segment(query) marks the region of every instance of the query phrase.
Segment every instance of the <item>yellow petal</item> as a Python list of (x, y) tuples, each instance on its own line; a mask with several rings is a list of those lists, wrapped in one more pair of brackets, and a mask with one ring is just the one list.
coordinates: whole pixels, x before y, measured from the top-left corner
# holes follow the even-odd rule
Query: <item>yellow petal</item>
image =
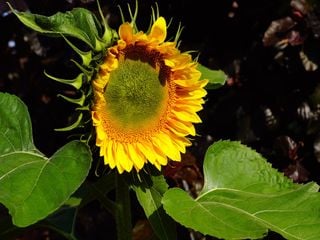
[(93, 125), (96, 126), (100, 124), (100, 120), (99, 115), (96, 111), (92, 111), (92, 114), (91, 114), (93, 122)]
[(144, 156), (142, 156), (135, 143), (129, 143), (128, 145), (127, 143), (128, 152), (131, 159), (136, 169), (137, 170), (143, 169), (142, 168), (145, 162), (145, 160)]
[[(201, 98), (203, 97), (199, 97), (195, 94), (198, 94), (195, 92), (199, 90), (197, 89), (193, 89), (193, 87), (189, 85), (189, 86), (184, 87), (183, 89), (181, 88), (177, 88), (177, 93), (180, 97), (180, 99), (182, 103), (187, 100), (192, 100)], [(206, 96), (206, 91), (205, 94)]]
[(197, 105), (190, 105), (183, 103), (181, 104), (176, 104), (175, 106), (175, 110), (176, 108), (179, 112), (180, 111), (184, 110), (192, 113), (194, 112), (197, 112), (203, 109), (203, 106), (199, 104)]
[(118, 64), (118, 59), (110, 54), (110, 50), (109, 52), (106, 59), (105, 59), (103, 64), (101, 65), (100, 66), (100, 71), (103, 70), (110, 72), (111, 71), (117, 68), (118, 68), (119, 62)]
[[(192, 62), (192, 58), (191, 55), (187, 54), (182, 54), (178, 55), (175, 55), (171, 60), (173, 63), (174, 61), (174, 69), (173, 67), (172, 71), (175, 72), (179, 70), (183, 70), (187, 68), (188, 68), (188, 71), (190, 71), (190, 67), (194, 64), (194, 62)], [(190, 66), (190, 61), (193, 64)]]
[(155, 165), (158, 163), (161, 165), (165, 165), (163, 166), (167, 165), (168, 161), (167, 157), (165, 155), (155, 148), (155, 150), (157, 157), (157, 162), (156, 160)]
[[(105, 156), (106, 155), (106, 151), (107, 145), (104, 140), (100, 145), (96, 144), (98, 146), (100, 146), (100, 153), (99, 151), (100, 156)], [(98, 142), (98, 137), (97, 140)]]
[(156, 161), (153, 165), (160, 171), (161, 169), (161, 164), (157, 162)]
[(179, 104), (183, 104), (191, 106), (198, 106), (204, 104), (205, 102), (202, 98), (200, 99), (186, 99), (180, 98), (176, 100), (176, 104), (179, 105)]
[(179, 148), (179, 150), (183, 153), (185, 153), (185, 148), (192, 145), (192, 144), (189, 139), (185, 137), (181, 137), (174, 135), (173, 137), (172, 135), (172, 140)]
[(196, 132), (194, 127), (193, 124), (188, 121), (186, 122), (179, 120), (178, 120), (175, 118), (170, 118), (170, 121), (168, 123), (171, 129), (175, 129), (175, 130), (180, 132), (184, 134), (184, 136), (189, 135), (195, 136)]
[(116, 166), (119, 173), (122, 174), (124, 171), (124, 169), (118, 161)]
[(176, 47), (176, 42), (163, 42), (162, 44), (157, 46), (157, 50), (163, 54), (167, 55), (168, 56), (174, 56), (180, 53), (180, 52)]
[(121, 39), (127, 42), (131, 42), (133, 38), (133, 30), (131, 25), (130, 24), (126, 22), (127, 23), (124, 23), (120, 26), (119, 31), (119, 35)]
[(200, 123), (202, 122), (200, 118), (196, 113), (192, 113), (185, 111), (181, 110), (181, 111), (174, 109), (173, 108), (172, 113), (174, 113), (177, 119), (180, 119), (186, 122)]
[(120, 162), (121, 167), (128, 172), (130, 172), (132, 170), (133, 164), (132, 160), (128, 155), (126, 152), (126, 148), (125, 150), (123, 143), (118, 143), (114, 144), (115, 148), (116, 148), (115, 155), (115, 157), (117, 162)]
[(151, 163), (154, 164), (156, 161), (156, 155), (154, 154), (154, 150), (152, 145), (148, 142), (144, 142), (143, 144), (139, 142), (138, 141), (137, 146), (140, 150), (143, 155), (144, 153), (145, 158)]
[[(155, 145), (153, 145), (154, 153), (156, 157), (156, 161), (155, 161), (154, 165), (157, 166), (157, 164), (163, 165), (167, 165), (168, 160), (167, 158), (161, 149), (160, 149)], [(153, 142), (152, 142), (153, 144), (155, 143)]]
[(109, 165), (111, 169), (115, 168), (116, 164), (116, 162), (114, 158), (113, 149), (113, 142), (114, 141), (110, 140), (105, 144), (107, 144), (105, 156), (105, 160)]
[(172, 60), (166, 59), (164, 61), (165, 65), (171, 68), (175, 66), (175, 64)]
[(196, 133), (195, 130), (194, 126), (191, 124), (192, 128), (191, 126), (190, 128), (186, 130), (182, 128), (177, 127), (176, 125), (174, 126), (172, 126), (168, 124), (167, 127), (171, 134), (178, 135), (176, 136), (184, 137), (188, 135), (195, 136)]
[[(189, 79), (179, 79), (176, 77), (177, 79), (174, 80), (174, 83), (182, 87), (188, 87), (197, 81), (198, 80), (193, 80), (193, 82)], [(181, 76), (180, 74), (179, 76)]]
[(152, 138), (153, 142), (157, 148), (161, 151), (167, 156), (171, 159), (176, 161), (180, 161), (181, 158), (179, 150), (176, 148), (167, 134), (160, 133), (156, 136)]
[(148, 36), (149, 38), (158, 40), (159, 43), (165, 42), (164, 41), (166, 37), (167, 31), (166, 22), (164, 18), (163, 17), (159, 17), (154, 23), (152, 27), (149, 35)]
[(96, 144), (97, 146), (101, 146), (105, 145), (105, 141), (107, 137), (107, 136), (102, 126), (97, 126), (96, 129), (97, 133)]

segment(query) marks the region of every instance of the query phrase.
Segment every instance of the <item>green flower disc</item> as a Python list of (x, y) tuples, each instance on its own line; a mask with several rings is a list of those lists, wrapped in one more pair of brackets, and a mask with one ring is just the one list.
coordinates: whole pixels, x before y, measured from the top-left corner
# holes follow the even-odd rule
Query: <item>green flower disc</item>
[(107, 114), (123, 128), (135, 129), (147, 127), (157, 122), (165, 108), (164, 100), (167, 99), (166, 94), (167, 96), (166, 86), (160, 83), (159, 74), (149, 63), (136, 60), (126, 59), (126, 60), (119, 62), (119, 67), (110, 73), (110, 78), (105, 90), (104, 96), (107, 104)]

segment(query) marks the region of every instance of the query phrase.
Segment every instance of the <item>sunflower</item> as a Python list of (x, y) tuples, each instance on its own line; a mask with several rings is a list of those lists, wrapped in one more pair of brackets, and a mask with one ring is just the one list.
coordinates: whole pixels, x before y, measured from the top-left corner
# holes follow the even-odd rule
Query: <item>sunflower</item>
[(196, 132), (193, 124), (202, 122), (197, 113), (204, 103), (203, 97), (207, 94), (204, 88), (208, 81), (200, 80), (201, 74), (197, 69), (197, 62), (193, 61), (191, 55), (187, 53), (182, 53), (178, 50), (176, 42), (165, 42), (167, 31), (166, 21), (163, 17), (159, 17), (153, 23), (149, 33), (135, 31), (131, 24), (127, 22), (122, 24), (119, 28), (119, 38), (114, 46), (109, 47), (105, 57), (93, 82), (94, 101), (92, 109), (92, 118), (96, 133), (96, 144), (100, 149), (100, 154), (104, 159), (104, 163), (112, 169), (116, 167), (119, 173), (130, 172), (133, 168), (137, 171), (141, 170), (148, 161), (160, 170), (162, 166), (167, 165), (168, 160), (181, 161), (181, 153), (185, 153), (186, 147), (191, 145), (188, 135), (194, 136)]

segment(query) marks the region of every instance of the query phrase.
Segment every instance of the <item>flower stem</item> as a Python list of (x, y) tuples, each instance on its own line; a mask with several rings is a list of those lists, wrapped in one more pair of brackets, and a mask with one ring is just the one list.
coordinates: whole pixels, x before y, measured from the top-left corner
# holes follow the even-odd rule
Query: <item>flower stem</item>
[(129, 191), (129, 187), (128, 185), (123, 178), (123, 176), (119, 174), (116, 174), (116, 199), (117, 209), (115, 219), (116, 217), (117, 233), (117, 239), (120, 240), (128, 240), (132, 239), (132, 232), (131, 215), (130, 198)]

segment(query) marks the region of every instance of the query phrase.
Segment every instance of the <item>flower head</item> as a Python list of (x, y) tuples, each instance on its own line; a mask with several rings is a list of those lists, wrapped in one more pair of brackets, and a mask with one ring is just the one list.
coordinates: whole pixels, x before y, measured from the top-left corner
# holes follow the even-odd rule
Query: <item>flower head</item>
[(109, 48), (102, 64), (93, 82), (94, 102), (92, 113), (93, 124), (96, 130), (96, 145), (100, 147), (100, 156), (104, 156), (104, 162), (112, 168), (116, 168), (121, 173), (125, 171), (129, 172), (134, 168), (139, 172), (148, 161), (160, 170), (162, 166), (167, 164), (169, 159), (175, 161), (181, 161), (181, 153), (186, 152), (186, 147), (191, 145), (188, 135), (195, 136), (195, 129), (193, 124), (201, 122), (197, 112), (202, 109), (203, 97), (207, 94), (203, 87), (207, 84), (207, 80), (200, 80), (201, 73), (196, 69), (197, 64), (188, 53), (181, 53), (178, 49), (175, 42), (165, 42), (167, 31), (166, 21), (162, 16), (154, 21), (149, 33), (136, 32), (130, 23), (123, 23), (119, 29), (119, 39), (115, 45)]

